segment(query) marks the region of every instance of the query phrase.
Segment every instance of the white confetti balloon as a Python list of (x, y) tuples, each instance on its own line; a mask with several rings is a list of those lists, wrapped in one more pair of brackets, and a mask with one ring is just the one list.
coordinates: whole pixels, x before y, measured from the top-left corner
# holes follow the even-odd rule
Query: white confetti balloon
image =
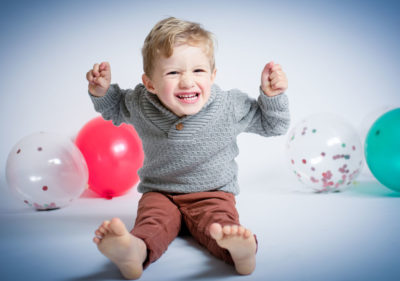
[(83, 156), (79, 150), (69, 138), (53, 133), (46, 133), (40, 132), (28, 136), (20, 140), (11, 150), (8, 157), (6, 167), (6, 176), (9, 187), (28, 205), (40, 210), (48, 210), (63, 207), (80, 196), (87, 186), (88, 178), (88, 171), (86, 163)]
[(363, 151), (359, 136), (354, 128), (349, 124), (336, 115), (322, 113), (309, 116), (294, 127), (289, 133), (287, 143), (287, 154), (290, 166), (297, 178), (308, 188), (317, 192), (325, 192), (340, 191), (346, 189), (354, 180), (361, 171), (363, 164)]

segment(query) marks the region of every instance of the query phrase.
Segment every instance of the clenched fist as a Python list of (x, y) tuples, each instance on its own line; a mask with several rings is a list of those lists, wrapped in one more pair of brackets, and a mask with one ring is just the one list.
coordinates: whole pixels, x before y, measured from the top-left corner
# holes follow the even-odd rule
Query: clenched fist
[(110, 64), (107, 62), (103, 62), (100, 64), (95, 64), (92, 69), (87, 72), (86, 77), (89, 83), (89, 92), (94, 96), (101, 97), (105, 95), (106, 94), (111, 82), (111, 73)]
[(264, 68), (262, 72), (261, 79), (261, 88), (265, 95), (272, 97), (280, 94), (284, 92), (288, 87), (288, 83), (286, 75), (279, 64), (274, 64), (274, 62), (269, 62)]

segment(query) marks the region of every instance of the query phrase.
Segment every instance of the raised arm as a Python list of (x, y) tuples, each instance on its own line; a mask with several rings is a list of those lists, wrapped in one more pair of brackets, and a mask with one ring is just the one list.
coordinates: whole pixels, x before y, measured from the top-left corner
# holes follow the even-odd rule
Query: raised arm
[(243, 132), (249, 132), (259, 134), (265, 136), (273, 136), (285, 134), (290, 126), (290, 119), (288, 103), (288, 98), (284, 93), (288, 86), (287, 78), (280, 65), (269, 62), (264, 68), (261, 75), (261, 79), (260, 94), (257, 101), (245, 94), (238, 91), (233, 91), (232, 95), (234, 100), (235, 116), (237, 124), (237, 129), (238, 133)]
[(106, 94), (111, 82), (111, 73), (110, 64), (107, 62), (103, 62), (99, 64), (98, 63), (94, 64), (93, 68), (88, 71), (86, 75), (86, 77), (89, 83), (88, 87), (90, 94), (97, 97), (101, 97), (105, 95)]

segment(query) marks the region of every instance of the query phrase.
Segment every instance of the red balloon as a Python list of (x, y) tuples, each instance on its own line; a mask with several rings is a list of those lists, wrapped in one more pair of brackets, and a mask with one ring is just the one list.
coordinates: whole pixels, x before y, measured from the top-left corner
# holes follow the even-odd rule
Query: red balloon
[(141, 140), (132, 125), (123, 124), (118, 127), (113, 125), (111, 121), (106, 121), (101, 117), (96, 117), (84, 125), (77, 135), (75, 142), (85, 158), (89, 172), (89, 181), (88, 179), (89, 188), (101, 196), (110, 199), (110, 198), (122, 195), (134, 186), (139, 180), (137, 172), (142, 166), (144, 157)]

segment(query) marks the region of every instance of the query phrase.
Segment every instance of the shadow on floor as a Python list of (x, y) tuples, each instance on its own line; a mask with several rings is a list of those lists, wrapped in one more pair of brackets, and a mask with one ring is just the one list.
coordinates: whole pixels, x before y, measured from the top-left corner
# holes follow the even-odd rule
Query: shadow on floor
[(379, 197), (392, 198), (390, 197), (396, 198), (400, 197), (400, 192), (397, 192), (387, 188), (378, 182), (376, 181), (363, 181), (355, 183), (350, 189), (349, 189), (342, 193), (350, 196), (369, 197)]
[(184, 280), (202, 280), (213, 279), (213, 280), (217, 279), (230, 278), (237, 275), (236, 271), (233, 265), (228, 264), (221, 260), (220, 260), (213, 256), (202, 246), (193, 238), (189, 235), (180, 233), (180, 237), (186, 242), (187, 246), (195, 249), (203, 253), (206, 258), (205, 264), (202, 264), (202, 267), (207, 269), (199, 273), (194, 270), (195, 274), (185, 276)]
[(121, 274), (119, 270), (113, 263), (109, 262), (107, 262), (104, 266), (102, 271), (84, 276), (82, 276), (74, 278), (63, 280), (66, 281), (93, 281), (114, 280), (125, 280)]

